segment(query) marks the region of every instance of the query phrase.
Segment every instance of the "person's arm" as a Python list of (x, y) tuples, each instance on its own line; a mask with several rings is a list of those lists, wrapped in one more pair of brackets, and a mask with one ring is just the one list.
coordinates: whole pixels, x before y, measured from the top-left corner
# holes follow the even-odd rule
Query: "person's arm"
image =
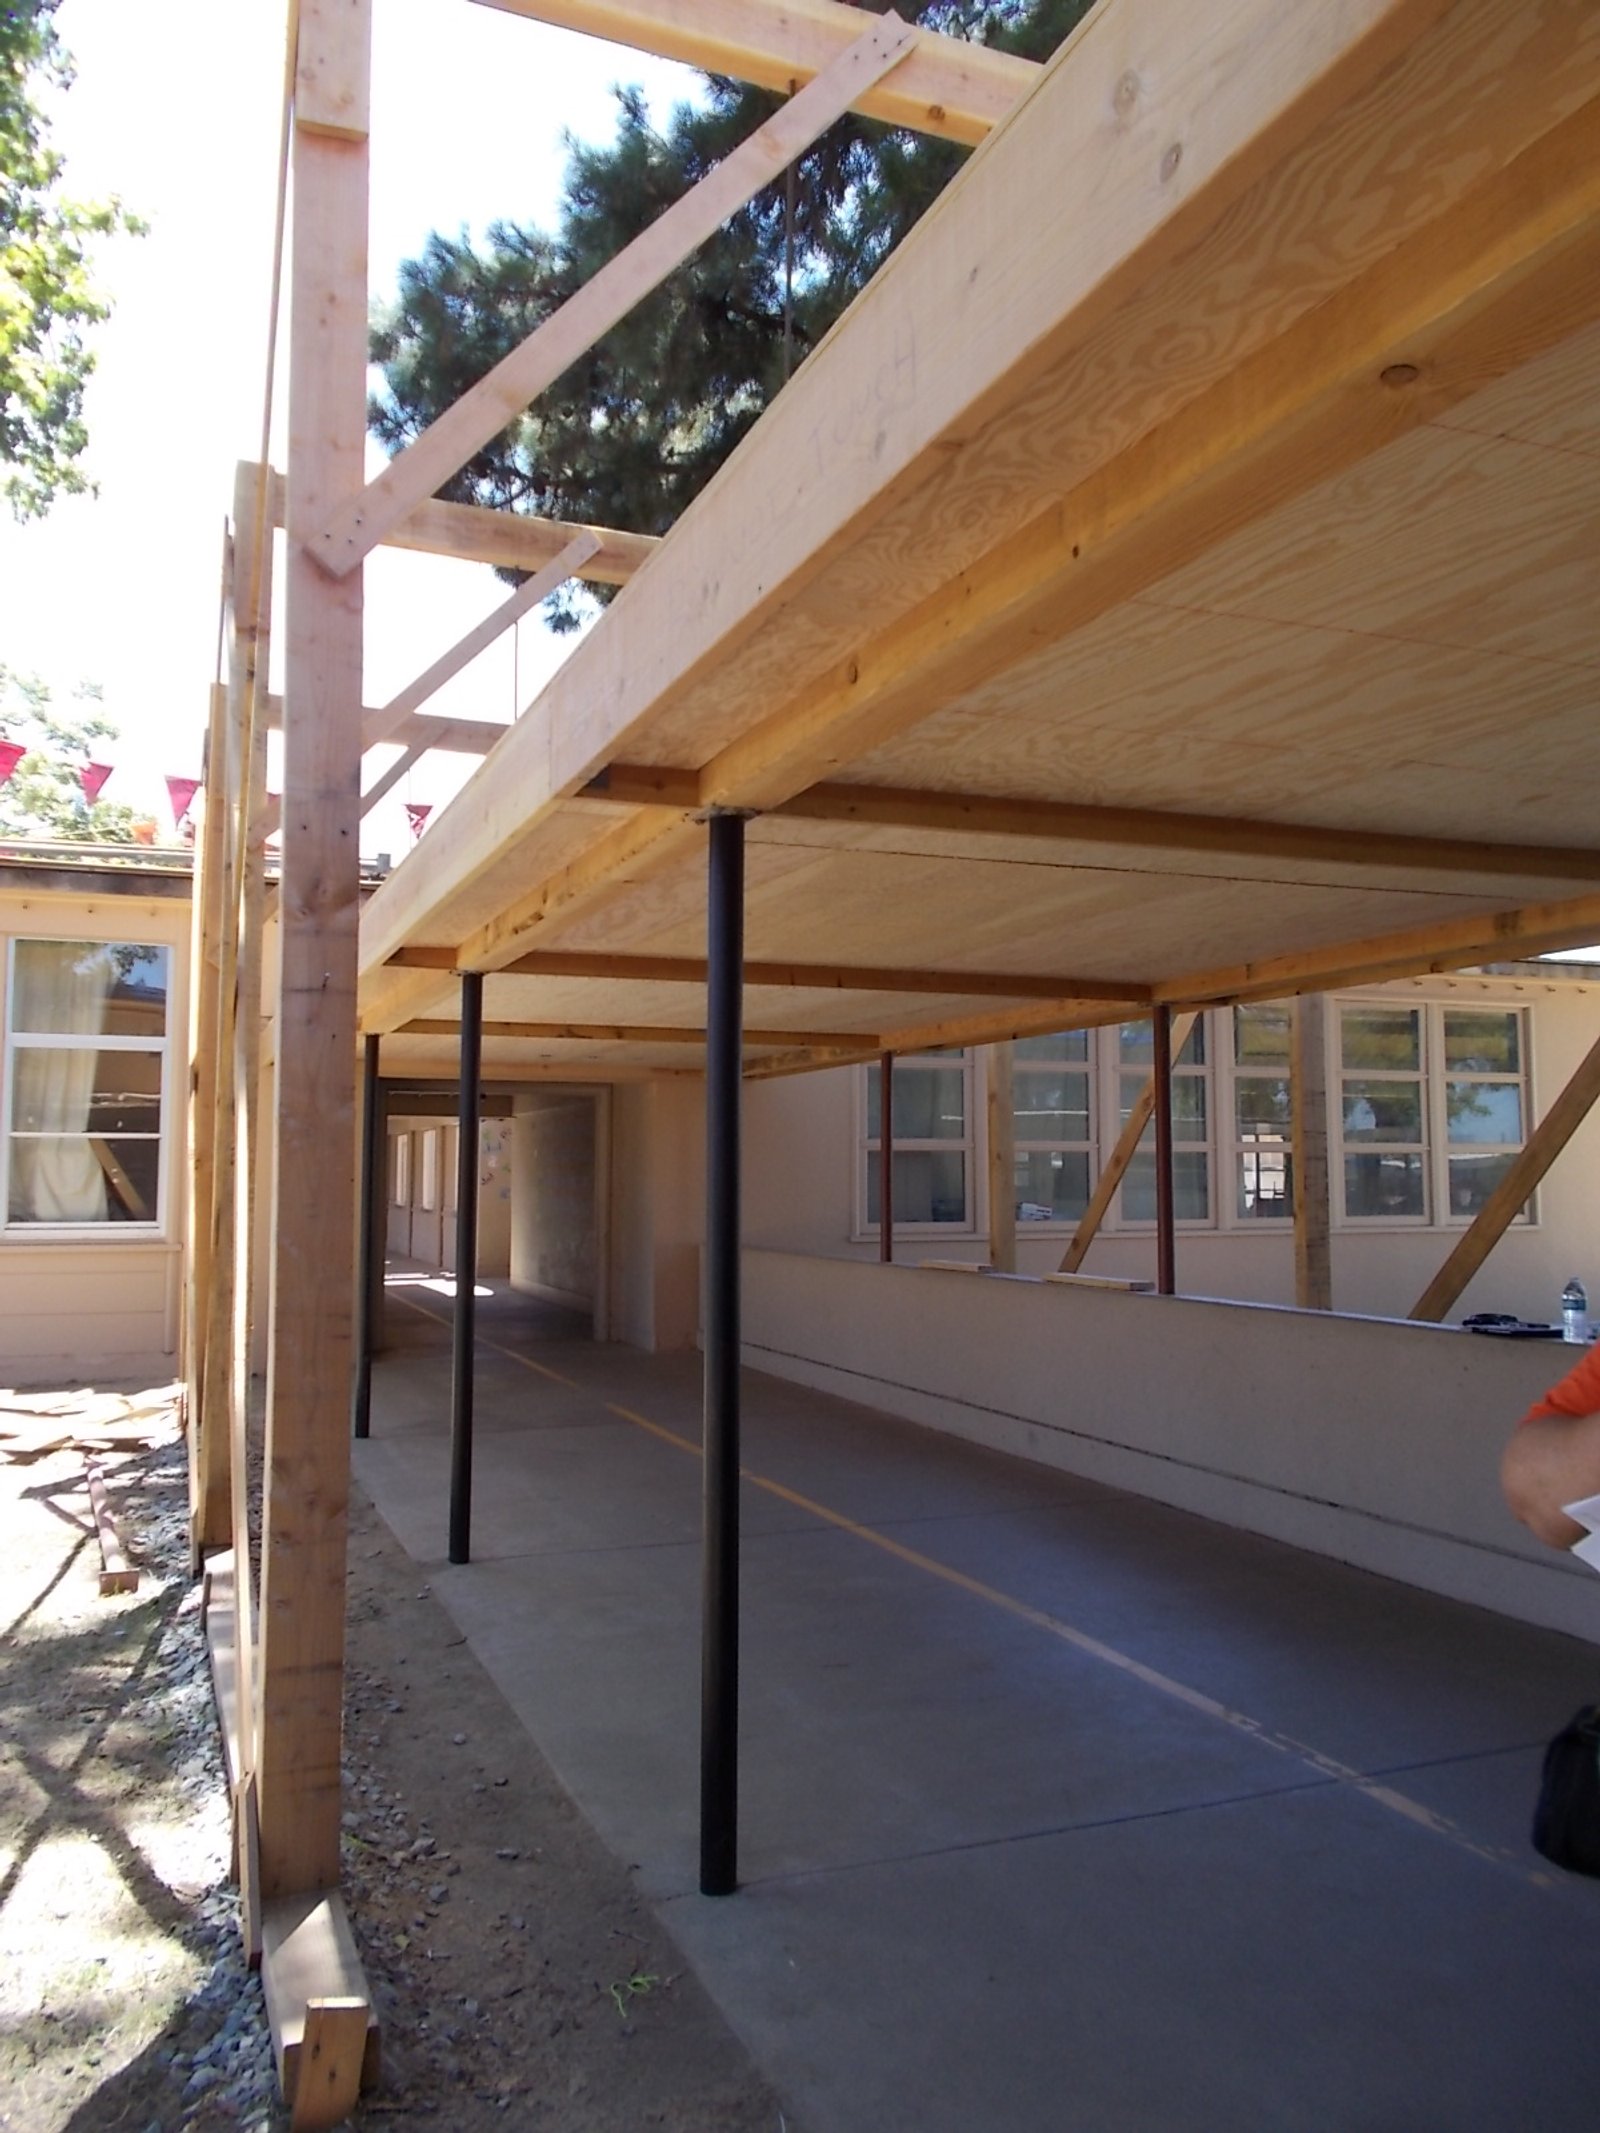
[(1508, 1444), (1502, 1460), (1502, 1487), (1509, 1509), (1542, 1541), (1555, 1548), (1570, 1548), (1586, 1531), (1563, 1512), (1562, 1505), (1600, 1493), (1600, 1346), (1589, 1350), (1563, 1380), (1530, 1410)]

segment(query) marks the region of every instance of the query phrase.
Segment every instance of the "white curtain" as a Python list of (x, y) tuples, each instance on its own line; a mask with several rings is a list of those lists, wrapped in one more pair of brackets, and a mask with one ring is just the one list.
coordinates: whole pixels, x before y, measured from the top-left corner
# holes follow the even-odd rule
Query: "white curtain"
[[(10, 1219), (65, 1224), (108, 1220), (107, 1181), (87, 1131), (99, 1063), (98, 1046), (13, 1047), (13, 1069)], [(78, 942), (23, 941), (15, 946), (12, 1033), (46, 1033), (60, 1037), (98, 1037), (104, 1028), (106, 1002), (116, 978), (115, 959), (110, 945)]]

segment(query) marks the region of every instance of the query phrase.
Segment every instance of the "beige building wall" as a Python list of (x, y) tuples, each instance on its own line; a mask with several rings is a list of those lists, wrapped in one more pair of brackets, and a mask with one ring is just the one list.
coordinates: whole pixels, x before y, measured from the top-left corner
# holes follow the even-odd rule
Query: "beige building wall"
[[(180, 1368), (182, 1260), (186, 1167), (183, 1142), (188, 1065), (189, 883), (175, 896), (0, 881), (0, 939), (115, 940), (167, 946), (171, 951), (165, 1072), (161, 1216), (156, 1233), (106, 1223), (103, 1237), (10, 1227), (0, 1234), (0, 1382), (16, 1387), (140, 1379), (148, 1383), (170, 1380)], [(97, 880), (114, 879), (110, 868), (97, 871)]]

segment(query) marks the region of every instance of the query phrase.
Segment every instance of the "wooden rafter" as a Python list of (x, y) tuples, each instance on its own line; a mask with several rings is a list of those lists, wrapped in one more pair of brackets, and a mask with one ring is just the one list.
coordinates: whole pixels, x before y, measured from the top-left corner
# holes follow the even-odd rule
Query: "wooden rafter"
[[(1406, 835), (1360, 829), (1158, 810), (956, 793), (826, 783), (813, 786), (769, 808), (772, 817), (915, 831), (1174, 852), (1203, 852), (1226, 858), (1248, 857), (1365, 867), (1384, 872), (1428, 872), (1570, 880), (1600, 879), (1600, 847), (1560, 847)], [(709, 804), (700, 773), (619, 764), (610, 766), (585, 787), (582, 797), (690, 812)]]
[(354, 568), (402, 520), (431, 496), (621, 318), (779, 173), (869, 88), (906, 56), (915, 34), (891, 14), (881, 19), (601, 270), (391, 462), (356, 500), (335, 510), (309, 548), (329, 574), (341, 576)]
[(660, 544), (658, 537), (615, 529), (571, 524), (513, 511), (430, 500), (419, 505), (384, 536), (386, 546), (529, 571), (540, 570), (566, 548), (577, 534), (589, 533), (597, 545), (572, 574), (588, 582), (621, 586), (629, 581)]
[[(704, 1045), (706, 1038), (705, 1028), (674, 1025), (650, 1025), (485, 1019), (481, 1027), (484, 1038), (518, 1038), (551, 1041)], [(875, 1034), (832, 1031), (820, 1032), (747, 1026), (743, 1032), (746, 1043), (757, 1046), (873, 1048), (877, 1042)], [(458, 1036), (460, 1024), (445, 1018), (416, 1018), (400, 1026), (399, 1035)]]
[[(955, 997), (987, 996), (1011, 999), (1106, 1000), (1131, 1005), (1150, 999), (1150, 987), (1130, 981), (953, 970), (945, 971), (748, 960), (744, 966), (746, 986), (925, 994)], [(499, 967), (502, 974), (628, 982), (705, 984), (707, 968), (705, 959), (535, 950)], [(456, 949), (419, 945), (398, 950), (390, 960), (396, 968), (455, 972), (462, 967)]]
[[(580, 31), (716, 74), (780, 91), (812, 79), (859, 36), (859, 11), (836, 0), (479, 0), (481, 4)], [(979, 143), (1031, 88), (1040, 71), (1037, 63), (922, 29), (909, 58), (890, 80), (868, 88), (854, 104), (866, 117), (971, 145)]]
[[(416, 716), (409, 719), (386, 737), (391, 744), (417, 748), (419, 754), (430, 750), (484, 756), (495, 746), (507, 729), (506, 723), (488, 719)], [(276, 730), (282, 727), (282, 696), (273, 695), (263, 698), (267, 727)], [(363, 709), (363, 727), (384, 717), (384, 707), (370, 706)]]

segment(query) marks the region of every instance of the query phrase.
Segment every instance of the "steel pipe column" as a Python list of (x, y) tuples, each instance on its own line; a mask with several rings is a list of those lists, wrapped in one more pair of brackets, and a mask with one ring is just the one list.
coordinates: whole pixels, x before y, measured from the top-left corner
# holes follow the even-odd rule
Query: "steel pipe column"
[(470, 1561), (475, 1315), (480, 1120), (483, 974), (464, 971), (461, 981), (460, 1079), (456, 1213), (455, 1300), (453, 1331), (452, 1410), (448, 1558), (453, 1565)]
[(708, 907), (705, 1321), (700, 1886), (705, 1895), (726, 1895), (737, 1886), (740, 1384), (740, 1113), (742, 1093), (744, 866), (744, 819), (720, 813), (709, 821)]
[(1175, 1216), (1173, 1139), (1173, 1074), (1171, 1008), (1162, 1002), (1153, 1011), (1153, 1073), (1156, 1191), (1157, 1291), (1167, 1296), (1176, 1293), (1175, 1262)]
[(893, 1054), (885, 1050), (880, 1059), (880, 1162), (879, 1185), (880, 1209), (880, 1261), (892, 1264), (894, 1252), (893, 1162)]
[(358, 1250), (355, 1339), (355, 1381), (353, 1397), (353, 1435), (365, 1439), (370, 1434), (371, 1377), (375, 1342), (374, 1277), (382, 1248), (378, 1233), (383, 1196), (380, 1185), (379, 1156), (380, 1095), (379, 1072), (380, 1037), (371, 1033), (364, 1038), (360, 1172), (360, 1224)]

